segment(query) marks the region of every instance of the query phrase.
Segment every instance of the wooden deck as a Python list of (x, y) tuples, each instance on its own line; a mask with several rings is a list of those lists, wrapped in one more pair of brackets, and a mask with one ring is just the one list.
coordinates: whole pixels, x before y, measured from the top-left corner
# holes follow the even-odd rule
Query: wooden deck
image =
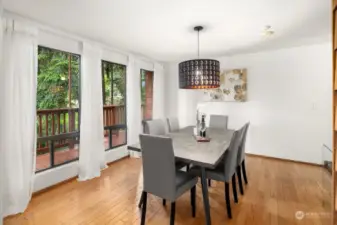
[[(59, 150), (55, 152), (54, 157), (55, 165), (58, 165), (63, 163), (69, 161), (73, 160), (79, 157), (79, 145), (75, 145), (74, 148), (72, 148), (66, 147), (61, 149), (63, 150)], [(46, 169), (50, 167), (50, 153), (45, 153), (47, 154), (42, 154), (37, 156), (36, 159), (36, 171), (38, 171)], [(112, 135), (112, 140), (113, 146), (117, 146), (121, 145), (125, 143), (126, 137), (125, 138), (126, 134), (124, 131), (119, 132), (119, 135)], [(105, 149), (109, 149), (109, 142), (108, 137), (105, 137), (104, 140)]]
[[(229, 225), (317, 225), (330, 224), (331, 214), (331, 175), (320, 167), (257, 157), (247, 157), (247, 168), (249, 185), (245, 187), (245, 196), (239, 195), (239, 203), (235, 204), (231, 200), (233, 219), (227, 219), (223, 183), (213, 181), (209, 193), (211, 209), (212, 225), (224, 224)], [(140, 225), (140, 211), (137, 206), (142, 190), (142, 172), (141, 159), (128, 158), (112, 164), (109, 168), (103, 171), (101, 177), (84, 182), (79, 182), (75, 179), (44, 192), (34, 196), (25, 213), (5, 219), (4, 225), (109, 225)], [(196, 218), (192, 218), (191, 213), (190, 196), (188, 192), (178, 199), (176, 203), (176, 225), (204, 225), (205, 221), (200, 183), (197, 187), (197, 207)], [(170, 209), (169, 204), (164, 208), (160, 199), (149, 194), (146, 225), (168, 225)], [(302, 211), (305, 217), (299, 219), (295, 217), (297, 211)]]

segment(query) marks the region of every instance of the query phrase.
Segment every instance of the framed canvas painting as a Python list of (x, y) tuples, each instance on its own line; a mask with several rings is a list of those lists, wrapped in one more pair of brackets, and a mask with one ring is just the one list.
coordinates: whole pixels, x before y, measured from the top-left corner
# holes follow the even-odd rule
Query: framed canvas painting
[(233, 70), (229, 70), (223, 71), (220, 75), (220, 87), (216, 89), (210, 89), (204, 92), (204, 93), (207, 97), (209, 101), (214, 101), (237, 102), (245, 102), (247, 99), (247, 70), (245, 69), (235, 69)]

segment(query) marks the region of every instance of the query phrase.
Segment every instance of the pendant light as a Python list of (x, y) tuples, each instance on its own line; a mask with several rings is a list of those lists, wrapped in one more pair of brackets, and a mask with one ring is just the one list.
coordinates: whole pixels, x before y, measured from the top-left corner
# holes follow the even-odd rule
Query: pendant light
[(179, 63), (179, 85), (180, 89), (203, 89), (218, 88), (220, 85), (220, 65), (219, 61), (211, 59), (199, 59), (199, 32), (204, 28), (201, 26), (197, 26), (193, 29), (198, 32), (198, 59), (189, 60)]

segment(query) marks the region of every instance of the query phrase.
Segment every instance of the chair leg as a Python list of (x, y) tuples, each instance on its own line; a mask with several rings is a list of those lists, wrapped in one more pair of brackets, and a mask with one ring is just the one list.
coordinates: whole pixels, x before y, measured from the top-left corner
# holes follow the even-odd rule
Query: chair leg
[(244, 195), (243, 185), (242, 181), (241, 168), (239, 165), (237, 168), (237, 174), (239, 186), (240, 191), (241, 195)]
[(175, 209), (176, 205), (175, 202), (172, 202), (171, 204), (171, 208), (170, 221), (170, 225), (174, 225), (175, 219)]
[(142, 192), (141, 197), (139, 201), (138, 207), (141, 208), (144, 200), (144, 196), (145, 194), (146, 193)]
[(245, 180), (245, 184), (248, 184), (248, 181), (246, 173), (246, 169), (245, 166), (246, 168), (245, 163), (245, 159), (242, 163), (242, 169), (244, 180)]
[(211, 187), (211, 179), (208, 179), (208, 186)]
[(192, 186), (191, 193), (191, 200), (192, 212), (192, 216), (194, 219), (196, 212), (196, 186), (194, 186), (193, 188)]
[(190, 167), (189, 163), (186, 167), (186, 168), (187, 173), (190, 169)]
[(227, 212), (228, 218), (232, 219), (231, 208), (230, 202), (229, 183), (227, 182), (225, 182), (225, 194), (226, 202)]
[(166, 206), (166, 199), (163, 199), (163, 206)]
[(141, 221), (141, 225), (145, 225), (146, 214), (147, 202), (147, 192), (143, 191), (142, 195), (144, 195), (142, 206), (142, 210)]
[(236, 177), (234, 172), (234, 175), (232, 177), (232, 187), (233, 191), (234, 201), (236, 203), (238, 203), (238, 199), (236, 185)]

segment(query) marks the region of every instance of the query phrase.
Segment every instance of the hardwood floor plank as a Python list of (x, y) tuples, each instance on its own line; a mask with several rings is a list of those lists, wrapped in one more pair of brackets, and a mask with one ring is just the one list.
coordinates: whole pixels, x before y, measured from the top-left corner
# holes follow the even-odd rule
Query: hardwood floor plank
[[(227, 218), (223, 183), (213, 181), (212, 186), (209, 190), (209, 196), (211, 208), (212, 224), (245, 225), (312, 225), (328, 224), (331, 217), (331, 176), (321, 167), (263, 158), (255, 157), (247, 157), (246, 164), (249, 184), (244, 186), (244, 197), (239, 193), (239, 203), (235, 204), (233, 200), (232, 189), (230, 193), (233, 217), (232, 221)], [(9, 217), (5, 219), (4, 225), (104, 225), (108, 224), (117, 225), (127, 225), (140, 224), (140, 212), (138, 205), (142, 189), (142, 174), (141, 159), (127, 158), (113, 164), (107, 169), (103, 171), (101, 177), (84, 182), (71, 181), (41, 193), (34, 196), (25, 213)], [(176, 225), (203, 225), (205, 221), (201, 186), (198, 182), (196, 193), (196, 217), (192, 218), (189, 191), (176, 201)], [(162, 207), (162, 199), (149, 194), (146, 221), (147, 225), (169, 224), (170, 204)], [(296, 211), (303, 211), (304, 215), (302, 219), (296, 219)]]

